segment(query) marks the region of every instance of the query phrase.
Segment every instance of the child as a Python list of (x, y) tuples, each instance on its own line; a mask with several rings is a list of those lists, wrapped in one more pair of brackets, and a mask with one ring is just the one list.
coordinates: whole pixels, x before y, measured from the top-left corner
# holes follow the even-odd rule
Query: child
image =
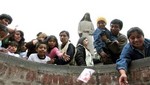
[(26, 59), (27, 57), (27, 53), (26, 42), (24, 42), (21, 46), (19, 55), (23, 58)]
[(20, 55), (16, 53), (17, 49), (18, 43), (14, 41), (8, 43), (8, 47), (6, 49), (4, 48), (0, 49), (2, 50), (0, 51), (9, 55), (14, 56), (20, 58)]
[(103, 17), (99, 17), (97, 20), (97, 27), (95, 31), (94, 32), (94, 36), (93, 34), (94, 38), (94, 47), (95, 47), (97, 52), (100, 56), (103, 63), (104, 64), (108, 64), (112, 63), (112, 62), (109, 55), (107, 54), (107, 50), (105, 42), (103, 41), (102, 40), (101, 36), (103, 36), (105, 34), (109, 40), (110, 38), (111, 40), (111, 35), (110, 31), (106, 28), (106, 23), (107, 25), (106, 19)]
[(60, 58), (64, 58), (64, 60), (70, 59), (69, 58), (69, 57), (65, 52), (63, 53), (59, 51), (58, 46), (58, 42), (57, 38), (53, 35), (49, 36), (46, 40), (46, 42), (48, 46), (48, 50), (47, 53), (48, 51), (48, 56), (53, 60), (55, 60), (56, 57)]
[(35, 47), (36, 49), (36, 45), (38, 42), (42, 42), (46, 39), (47, 35), (45, 33), (41, 32), (40, 31), (37, 35), (37, 38), (36, 39), (32, 39), (32, 40), (26, 43), (27, 51), (28, 49), (27, 53), (27, 57), (31, 56), (30, 55), (30, 54), (35, 53), (36, 53)]
[(45, 64), (51, 61), (50, 57), (46, 56), (47, 50), (47, 45), (43, 42), (38, 42), (36, 46), (36, 49), (37, 53), (33, 53), (29, 56), (28, 60), (31, 61), (41, 63), (45, 63)]
[(88, 45), (88, 41), (87, 37), (81, 37), (78, 42), (77, 45), (77, 53), (75, 59), (78, 66), (94, 66), (93, 58), (92, 55), (87, 47)]

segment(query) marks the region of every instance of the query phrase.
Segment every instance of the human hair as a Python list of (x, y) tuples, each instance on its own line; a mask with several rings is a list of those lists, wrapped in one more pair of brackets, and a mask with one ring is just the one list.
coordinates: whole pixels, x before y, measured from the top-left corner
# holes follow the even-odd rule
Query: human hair
[(20, 33), (21, 39), (18, 43), (21, 44), (25, 41), (24, 34), (24, 32), (20, 30), (17, 30), (14, 32), (13, 33), (10, 37), (11, 42), (12, 41), (16, 40), (14, 38), (15, 33), (18, 32)]
[[(54, 47), (60, 48), (59, 47), (58, 41), (56, 37), (57, 36), (51, 35), (49, 37), (48, 36), (46, 40), (47, 46), (48, 44), (49, 39), (50, 40), (54, 40), (56, 43), (56, 45)], [(48, 46), (48, 50), (46, 51), (50, 52), (53, 48), (51, 48)]]
[(83, 45), (83, 41), (88, 37), (82, 37), (78, 40), (77, 47), (79, 44)]
[(46, 42), (48, 43), (49, 40), (54, 40), (56, 43), (55, 47), (58, 47), (58, 41), (56, 37), (57, 36), (51, 35), (47, 38)]
[(118, 24), (120, 29), (121, 30), (123, 26), (123, 22), (122, 21), (118, 19), (115, 19), (111, 21), (110, 25), (113, 24)]
[(9, 21), (8, 25), (9, 23), (10, 25), (13, 20), (11, 16), (7, 14), (1, 14), (0, 16), (0, 20), (4, 19), (8, 19)]
[(43, 38), (45, 40), (47, 38), (47, 34), (42, 32), (40, 32), (36, 35), (38, 40), (41, 41), (40, 38)]
[(38, 37), (41, 33), (42, 35), (42, 32), (38, 32), (36, 36)]
[(131, 35), (131, 33), (136, 32), (139, 34), (144, 36), (144, 34), (142, 30), (138, 27), (134, 27), (130, 28), (127, 32), (127, 37), (129, 38)]
[(18, 47), (18, 43), (16, 41), (12, 41), (8, 43), (8, 46), (13, 46)]
[(87, 15), (87, 19), (86, 17), (87, 21), (90, 21), (91, 23), (90, 13), (86, 12), (83, 17), (80, 21), (84, 21), (85, 19), (86, 14)]
[(60, 35), (62, 33), (66, 33), (67, 36), (70, 37), (69, 32), (65, 30), (62, 31), (58, 34)]
[(38, 48), (41, 44), (45, 44), (47, 48), (47, 44), (46, 43), (41, 41), (42, 42), (37, 42), (36, 45), (36, 47), (34, 48), (38, 49)]

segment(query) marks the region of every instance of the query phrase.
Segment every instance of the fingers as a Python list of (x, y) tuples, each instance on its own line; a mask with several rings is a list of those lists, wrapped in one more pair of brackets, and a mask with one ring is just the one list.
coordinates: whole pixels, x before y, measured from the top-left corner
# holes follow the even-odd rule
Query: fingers
[(120, 76), (119, 81), (119, 85), (129, 85), (128, 80), (127, 82), (127, 77), (123, 76)]
[(64, 58), (65, 61), (69, 61), (70, 59), (70, 57), (68, 56)]

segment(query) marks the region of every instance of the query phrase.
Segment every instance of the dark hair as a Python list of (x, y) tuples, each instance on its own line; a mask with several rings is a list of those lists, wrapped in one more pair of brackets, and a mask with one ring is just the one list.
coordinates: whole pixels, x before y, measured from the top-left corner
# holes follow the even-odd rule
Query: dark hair
[(142, 30), (138, 27), (134, 27), (130, 28), (127, 32), (127, 37), (129, 38), (131, 35), (131, 33), (136, 32), (139, 34), (144, 36), (144, 34)]
[(70, 37), (69, 32), (65, 30), (62, 31), (58, 34), (60, 35), (62, 33), (66, 33), (67, 36)]
[(37, 42), (36, 44), (36, 48), (35, 46), (36, 50), (41, 44), (45, 44), (47, 48), (47, 44), (44, 42)]
[(0, 16), (0, 20), (4, 19), (8, 19), (9, 21), (8, 25), (9, 23), (10, 25), (13, 20), (11, 16), (7, 14), (1, 14)]
[(39, 34), (38, 32), (36, 36), (38, 37), (41, 33), (42, 35), (42, 32), (39, 32)]
[(111, 21), (110, 25), (113, 24), (118, 24), (120, 29), (121, 30), (123, 26), (123, 22), (122, 21), (118, 19), (115, 19)]
[(88, 37), (82, 37), (78, 40), (77, 47), (79, 44), (83, 45), (83, 41)]
[[(55, 47), (59, 48), (58, 40), (57, 40), (56, 36), (52, 35), (51, 35), (47, 37), (46, 41), (47, 45), (48, 45), (48, 41), (52, 39), (55, 41), (56, 41), (56, 43)], [(51, 50), (52, 49), (54, 48), (51, 48), (48, 46), (48, 50), (46, 51), (50, 52)]]
[(20, 35), (22, 39), (21, 40), (21, 41), (25, 41), (24, 34), (24, 32), (20, 30), (15, 31), (18, 32), (20, 32)]
[(18, 43), (16, 41), (12, 41), (8, 43), (8, 47), (9, 45), (12, 46), (18, 47)]

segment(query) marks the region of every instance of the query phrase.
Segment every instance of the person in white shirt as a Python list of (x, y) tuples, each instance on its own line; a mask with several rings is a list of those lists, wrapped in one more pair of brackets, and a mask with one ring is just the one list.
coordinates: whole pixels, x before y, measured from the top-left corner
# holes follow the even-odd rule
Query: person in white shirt
[(19, 54), (16, 53), (17, 49), (18, 43), (14, 41), (8, 43), (8, 47), (6, 48), (1, 48), (1, 50), (0, 51), (9, 55), (16, 57), (21, 58)]
[(36, 49), (37, 53), (33, 53), (29, 56), (28, 60), (31, 61), (41, 63), (46, 63), (44, 64), (51, 63), (51, 61), (50, 57), (46, 56), (47, 51), (47, 47), (46, 43), (42, 42), (38, 42), (36, 45)]

